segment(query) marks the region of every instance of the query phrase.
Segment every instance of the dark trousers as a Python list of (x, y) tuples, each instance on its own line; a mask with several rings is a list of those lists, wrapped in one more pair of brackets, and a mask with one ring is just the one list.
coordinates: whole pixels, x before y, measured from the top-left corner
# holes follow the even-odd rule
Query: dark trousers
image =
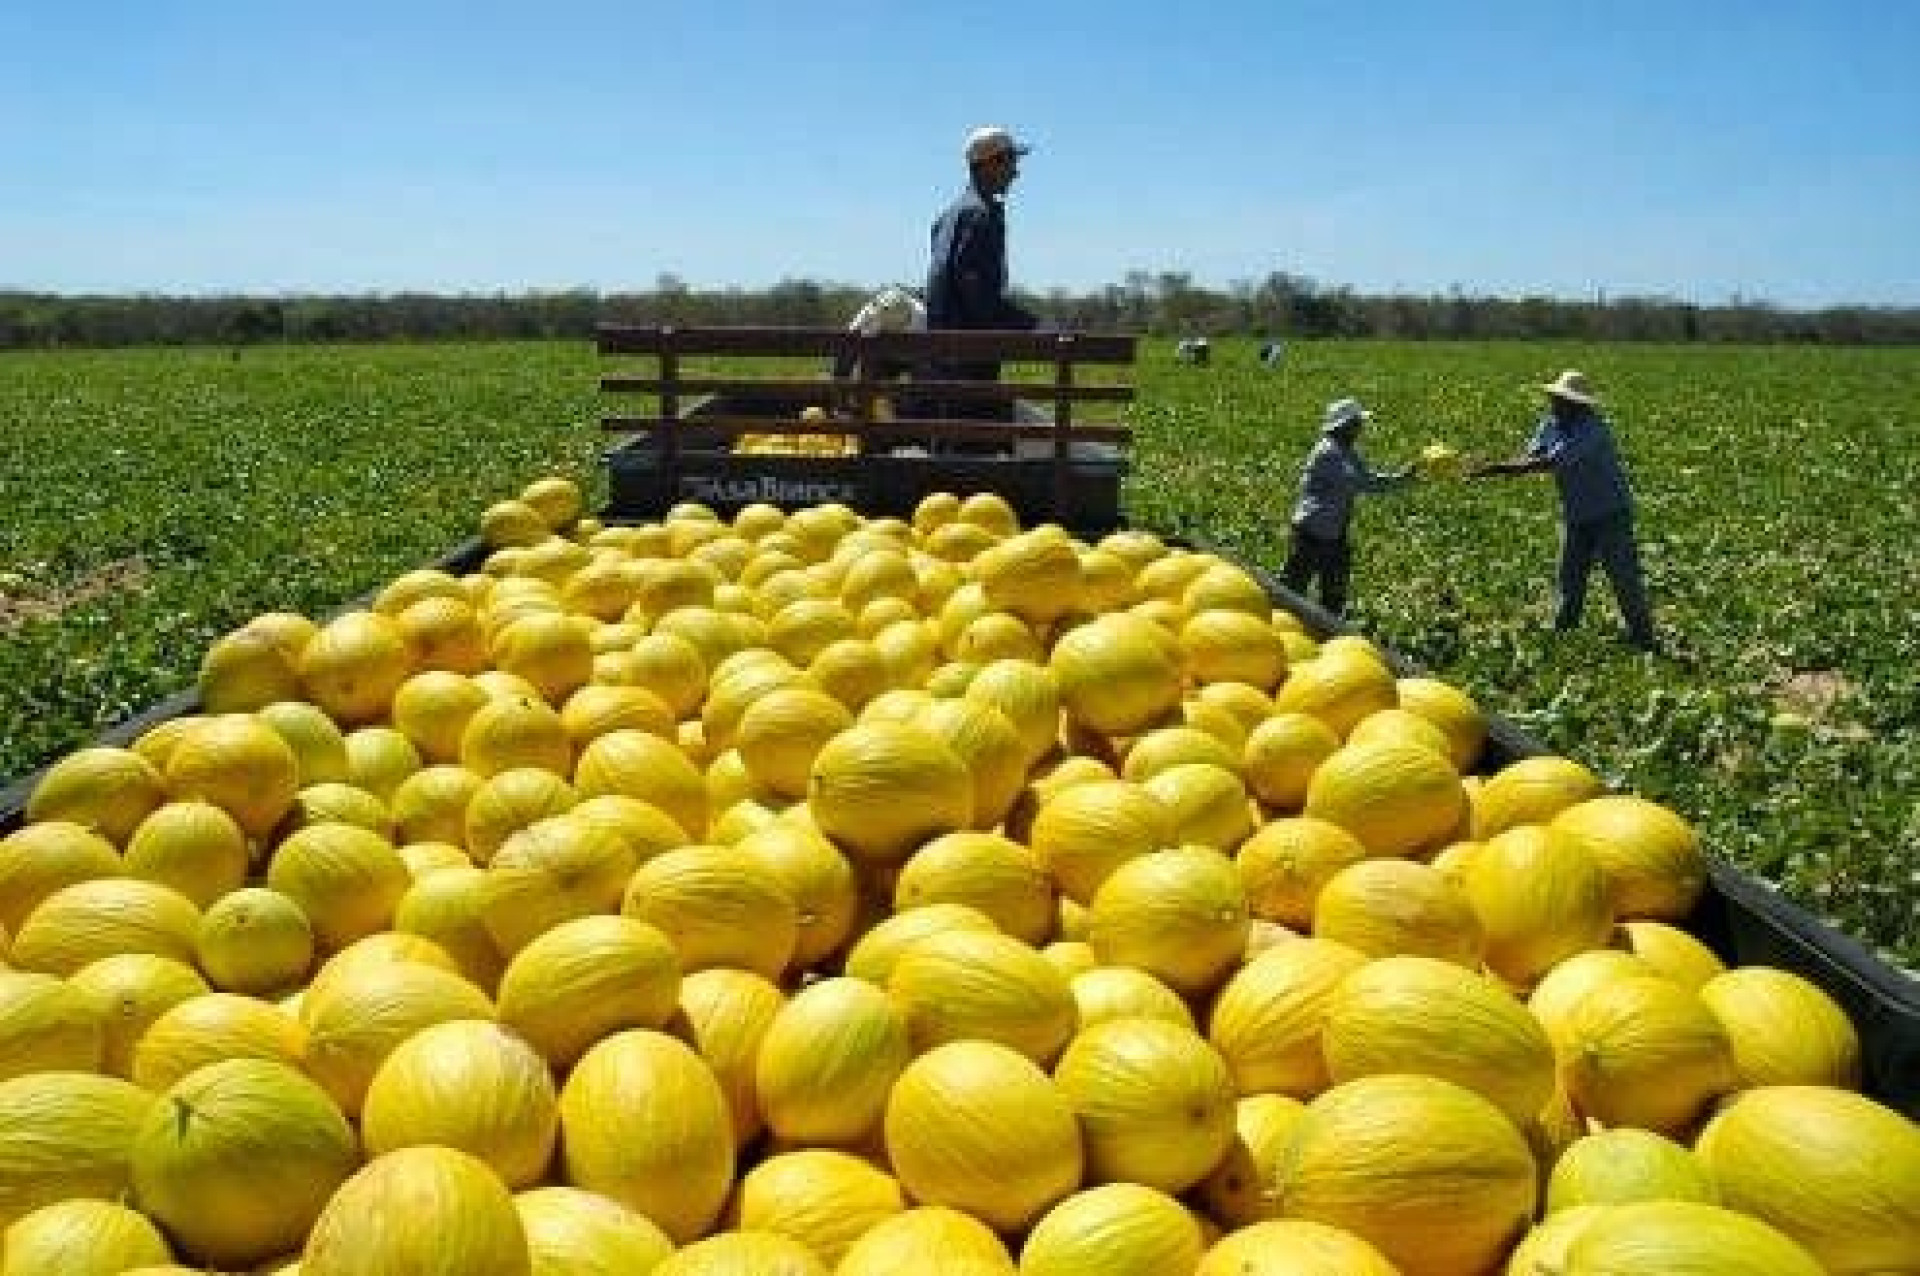
[(1564, 525), (1557, 577), (1557, 604), (1554, 624), (1557, 629), (1571, 629), (1580, 622), (1592, 567), (1597, 560), (1607, 574), (1631, 643), (1648, 648), (1656, 642), (1650, 608), (1633, 532), (1632, 512), (1624, 510), (1595, 519)]
[(1292, 530), (1290, 549), (1282, 570), (1282, 582), (1295, 593), (1304, 593), (1317, 577), (1319, 584), (1319, 596), (1322, 606), (1337, 616), (1344, 614), (1352, 561), (1351, 543), (1347, 537), (1320, 538), (1295, 525)]

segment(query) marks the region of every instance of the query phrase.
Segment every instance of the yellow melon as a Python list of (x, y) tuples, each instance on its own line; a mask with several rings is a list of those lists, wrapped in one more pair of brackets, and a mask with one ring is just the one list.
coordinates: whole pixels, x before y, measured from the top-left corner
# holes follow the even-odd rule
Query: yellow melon
[(571, 1066), (594, 1042), (625, 1028), (663, 1028), (677, 1010), (681, 981), (679, 957), (670, 940), (655, 927), (628, 917), (588, 916), (558, 924), (521, 947), (508, 962), (498, 984), (497, 1007), (500, 1021), (534, 1046), (557, 1072)]
[(234, 1059), (201, 1068), (172, 1085), (146, 1115), (131, 1147), (133, 1199), (144, 1213), (167, 1228), (185, 1256), (223, 1269), (247, 1266), (292, 1250), (302, 1242), (329, 1199), (359, 1164), (359, 1149), (351, 1127), (320, 1088), (287, 1063), (257, 1059)]
[(144, 952), (192, 963), (200, 913), (190, 900), (172, 888), (131, 878), (104, 878), (67, 885), (44, 898), (22, 923), (11, 944), (10, 962), (19, 969), (69, 976), (94, 960), (124, 953)]
[(1367, 859), (1342, 868), (1324, 883), (1313, 907), (1312, 934), (1338, 941), (1375, 957), (1409, 954), (1436, 957), (1471, 968), (1480, 967), (1484, 941), (1483, 931), (1464, 891), (1426, 863), (1395, 859)]
[(396, 690), (391, 711), (393, 725), (411, 741), (427, 763), (444, 763), (459, 760), (461, 737), (472, 716), (490, 701), (486, 692), (465, 673), (429, 669), (412, 675)]
[(966, 698), (988, 704), (999, 710), (1015, 728), (1024, 748), (1026, 766), (1033, 767), (1057, 745), (1060, 722), (1060, 695), (1052, 675), (1045, 665), (1034, 661), (1010, 658), (990, 661), (981, 666), (963, 692)]
[(387, 806), (393, 833), (402, 843), (441, 842), (457, 845), (464, 844), (467, 806), (482, 783), (482, 778), (464, 767), (450, 764), (437, 764), (427, 766), (407, 777), (394, 791)]
[(1066, 613), (1076, 601), (1080, 590), (1080, 558), (1071, 541), (1055, 526), (1045, 526), (1008, 536), (976, 555), (969, 565), (970, 575), (979, 582), (989, 606), (1015, 615), (1033, 625), (1048, 625)]
[(1055, 1068), (1055, 1080), (1077, 1117), (1084, 1137), (1087, 1179), (1097, 1182), (1131, 1182), (1176, 1195), (1203, 1179), (1225, 1158), (1235, 1135), (1235, 1084), (1226, 1064), (1214, 1048), (1194, 1031), (1153, 1017), (1111, 1020), (1082, 1030), (1069, 1044)]
[(1727, 969), (1723, 961), (1700, 939), (1675, 925), (1651, 920), (1627, 920), (1618, 927), (1615, 934), (1615, 944), (1645, 961), (1658, 973), (1696, 990)]
[(749, 705), (741, 716), (734, 742), (741, 760), (754, 783), (765, 791), (789, 798), (806, 797), (813, 760), (829, 740), (853, 725), (853, 715), (842, 702), (825, 692), (795, 685), (777, 689)]
[(1612, 949), (1598, 949), (1572, 955), (1558, 964), (1538, 981), (1527, 995), (1528, 1008), (1558, 1046), (1564, 1039), (1566, 1025), (1573, 1008), (1588, 992), (1611, 980), (1631, 976), (1653, 976), (1659, 973), (1649, 964), (1630, 953)]
[(1707, 883), (1707, 862), (1697, 834), (1679, 815), (1663, 805), (1630, 794), (1596, 797), (1564, 808), (1553, 817), (1551, 828), (1585, 848), (1604, 871), (1613, 886), (1615, 911), (1621, 918), (1678, 921), (1686, 919)]
[(277, 732), (251, 715), (225, 715), (206, 719), (183, 734), (166, 761), (166, 783), (176, 799), (199, 798), (228, 812), (249, 838), (265, 839), (291, 807), (299, 784), (298, 759)]
[(1549, 1214), (1584, 1205), (1611, 1205), (1650, 1200), (1687, 1200), (1718, 1204), (1718, 1192), (1705, 1168), (1685, 1145), (1649, 1131), (1624, 1127), (1593, 1132), (1574, 1141), (1553, 1163), (1547, 1181), (1544, 1209)]
[(1452, 761), (1451, 744), (1443, 731), (1427, 719), (1398, 706), (1374, 710), (1354, 725), (1347, 735), (1346, 742), (1351, 745), (1371, 743), (1401, 743), (1428, 749)]
[(1031, 1276), (1073, 1276), (1088, 1272), (1110, 1273), (1114, 1276), (1154, 1276), (1170, 1272), (1192, 1272), (1199, 1261), (1204, 1244), (1199, 1226), (1185, 1208), (1171, 1197), (1148, 1186), (1121, 1181), (1087, 1189), (1059, 1202), (1034, 1225), (1022, 1247), (1020, 1269)]
[(1234, 856), (1252, 916), (1299, 928), (1310, 925), (1316, 900), (1322, 887), (1336, 872), (1367, 857), (1366, 847), (1343, 827), (1313, 816), (1281, 817), (1266, 822), (1241, 844)]
[(984, 701), (952, 697), (927, 704), (909, 723), (922, 728), (939, 738), (959, 758), (971, 776), (970, 828), (991, 830), (1003, 822), (1027, 780), (1026, 750), (1015, 727), (1000, 711)]
[(481, 917), (499, 952), (509, 957), (552, 926), (578, 917), (610, 913), (618, 908), (637, 863), (630, 844), (616, 833), (596, 824), (566, 814), (545, 818), (507, 837), (489, 863)]
[(1281, 1160), (1293, 1130), (1306, 1109), (1303, 1101), (1280, 1094), (1255, 1094), (1238, 1099), (1235, 1106), (1235, 1137), (1224, 1157), (1199, 1187), (1199, 1198), (1211, 1217), (1227, 1228), (1240, 1228), (1273, 1217), (1276, 1208), (1275, 1185)]
[(925, 1276), (988, 1276), (992, 1273), (1008, 1274), (1016, 1271), (1004, 1244), (991, 1228), (969, 1214), (943, 1206), (916, 1205), (875, 1223), (845, 1251), (834, 1276), (890, 1276), (910, 1270)]
[(467, 600), (447, 597), (418, 599), (393, 615), (394, 623), (413, 656), (417, 669), (473, 674), (486, 668), (488, 660), (485, 630), (474, 607)]
[(656, 1276), (828, 1276), (830, 1269), (804, 1245), (783, 1234), (761, 1230), (730, 1230), (705, 1237), (672, 1254), (653, 1270)]
[(541, 768), (563, 777), (572, 775), (575, 757), (574, 746), (559, 712), (537, 697), (505, 697), (488, 699), (473, 709), (458, 737), (457, 759), (464, 768), (484, 778), (517, 768)]
[(1375, 856), (1412, 855), (1436, 849), (1448, 842), (1466, 807), (1466, 795), (1449, 761), (1427, 749), (1395, 743), (1371, 744), (1345, 745), (1326, 758), (1313, 772), (1302, 806), (1302, 813), (1340, 825), (1356, 836)]
[(686, 975), (680, 987), (680, 1013), (668, 1026), (696, 1050), (721, 1085), (736, 1146), (743, 1149), (765, 1130), (759, 1103), (756, 1076), (758, 1054), (767, 1029), (786, 1000), (780, 988), (762, 976), (743, 970), (719, 967)]
[(1184, 670), (1176, 648), (1152, 623), (1124, 613), (1109, 613), (1068, 631), (1057, 639), (1047, 659), (1068, 717), (1092, 730), (1110, 736), (1130, 736), (1150, 726), (1179, 706)]
[(953, 929), (927, 936), (907, 949), (894, 965), (886, 986), (903, 1014), (916, 1050), (965, 1039), (992, 1041), (1015, 1049), (1043, 1065), (1053, 1062), (1077, 1027), (1077, 1008), (1065, 975), (1030, 946), (997, 931)]
[(299, 788), (319, 783), (346, 781), (348, 774), (345, 735), (331, 717), (317, 705), (304, 701), (279, 701), (257, 710), (253, 716), (274, 730), (292, 750), (296, 759)]
[(775, 820), (742, 836), (734, 845), (735, 851), (764, 867), (793, 900), (796, 911), (796, 938), (790, 965), (796, 969), (811, 969), (842, 948), (852, 934), (859, 903), (857, 878), (852, 863), (818, 831), (795, 822)]
[(1537, 1198), (1537, 1172), (1530, 1150), (1513, 1124), (1490, 1102), (1454, 1083), (1412, 1074), (1386, 1074), (1346, 1082), (1313, 1099), (1297, 1125), (1276, 1182), (1278, 1214), (1283, 1218), (1315, 1221), (1353, 1232), (1408, 1275), (1485, 1272), (1501, 1261), (1530, 1223)]
[(707, 689), (707, 664), (697, 648), (689, 641), (671, 634), (653, 633), (637, 639), (628, 651), (630, 683), (651, 691), (667, 704), (676, 717), (684, 717), (697, 708)]
[(1368, 962), (1363, 952), (1325, 939), (1307, 939), (1261, 952), (1232, 975), (1213, 1000), (1206, 1035), (1227, 1062), (1242, 1095), (1268, 1092), (1304, 1097), (1319, 1093), (1330, 1083), (1322, 1047), (1322, 1030), (1341, 981)]
[(913, 1056), (906, 1018), (885, 992), (863, 980), (845, 976), (826, 979), (802, 988), (776, 1013), (761, 1042), (755, 1065), (755, 1084), (764, 1120), (776, 1136), (793, 1143), (853, 1146), (878, 1129), (890, 1087)]
[(1024, 1228), (1080, 1186), (1083, 1162), (1080, 1132), (1071, 1108), (1047, 1074), (1019, 1052), (988, 1041), (966, 1040), (936, 1046), (907, 1066), (889, 1097), (884, 1122), (887, 1153), (903, 1186), (918, 1202), (962, 1209), (1006, 1232)]
[(103, 1059), (106, 1006), (77, 985), (51, 975), (0, 969), (0, 1080), (35, 1072), (58, 1071), (91, 1072), (99, 1069)]
[(1571, 1276), (1627, 1276), (1647, 1272), (1710, 1272), (1718, 1276), (1819, 1276), (1839, 1269), (1823, 1266), (1811, 1252), (1765, 1222), (1733, 1210), (1694, 1201), (1637, 1202), (1601, 1211), (1579, 1228), (1566, 1246), (1563, 1270)]
[(492, 549), (532, 545), (545, 537), (550, 530), (538, 511), (524, 501), (514, 498), (493, 503), (483, 511), (479, 523), (480, 536), (485, 545)]
[(416, 963), (398, 962), (381, 965), (366, 964), (307, 992), (300, 1011), (307, 1030), (305, 1067), (350, 1117), (358, 1115), (373, 1076), (395, 1048), (428, 1026), (453, 1020), (494, 1018), (494, 1005), (483, 991), (456, 973)]
[(202, 707), (209, 714), (249, 712), (274, 702), (299, 698), (301, 690), (297, 652), (289, 651), (265, 632), (243, 628), (222, 635), (206, 648), (199, 666), (196, 685)]
[(523, 1191), (515, 1196), (531, 1255), (533, 1276), (563, 1276), (567, 1273), (610, 1274), (626, 1272), (650, 1272), (675, 1250), (670, 1237), (644, 1216), (603, 1195), (565, 1186), (546, 1186)]
[(773, 1154), (742, 1176), (733, 1206), (739, 1230), (774, 1233), (801, 1243), (824, 1265), (835, 1266), (859, 1237), (875, 1225), (906, 1210), (906, 1202), (898, 1182), (892, 1176), (856, 1156), (829, 1148), (806, 1148)]
[(94, 831), (115, 846), (123, 846), (137, 825), (168, 798), (170, 785), (154, 765), (130, 749), (111, 746), (91, 746), (74, 751), (55, 761), (40, 777), (27, 799), (25, 814), (28, 822), (65, 821)]
[(1320, 718), (1305, 712), (1278, 713), (1259, 721), (1249, 730), (1241, 759), (1241, 771), (1252, 794), (1265, 805), (1280, 811), (1297, 811), (1305, 800), (1308, 786), (1316, 769), (1339, 748), (1340, 738)]
[(1170, 814), (1175, 843), (1209, 847), (1231, 855), (1255, 829), (1254, 810), (1243, 783), (1233, 768), (1206, 762), (1180, 762), (1166, 768), (1141, 783), (1148, 793), (1160, 800)]
[(1546, 1104), (1555, 1089), (1555, 1054), (1546, 1034), (1524, 1005), (1489, 978), (1449, 962), (1417, 955), (1378, 958), (1344, 978), (1328, 1007), (1322, 1037), (1329, 1075), (1334, 1084), (1383, 1073), (1417, 1073), (1461, 1084), (1497, 1105), (1518, 1126), (1533, 1118)]
[(1236, 775), (1241, 767), (1239, 754), (1214, 735), (1194, 727), (1181, 725), (1152, 729), (1127, 745), (1121, 773), (1123, 778), (1134, 783), (1142, 783), (1176, 765), (1206, 763)]
[(67, 820), (48, 820), (26, 824), (0, 839), (0, 929), (13, 934), (43, 899), (62, 888), (81, 882), (120, 875), (124, 865), (114, 845), (94, 831)]
[(371, 793), (384, 802), (389, 801), (401, 783), (424, 767), (424, 761), (411, 741), (396, 728), (386, 725), (367, 725), (349, 732), (344, 739), (348, 760), (347, 783)]
[(78, 1072), (50, 1070), (0, 1081), (0, 1229), (41, 1207), (69, 1199), (121, 1200), (130, 1188), (129, 1158), (134, 1137), (156, 1096), (128, 1081)]
[(249, 871), (249, 852), (246, 833), (226, 810), (209, 802), (191, 799), (166, 803), (145, 818), (130, 837), (124, 854), (127, 875), (175, 888), (201, 908), (241, 885)]
[(1548, 755), (1516, 759), (1492, 775), (1474, 792), (1471, 807), (1471, 837), (1482, 841), (1516, 825), (1547, 822), (1559, 811), (1604, 793), (1604, 783), (1587, 767), (1566, 757)]
[(578, 617), (558, 612), (527, 612), (494, 633), (489, 642), (489, 656), (496, 667), (530, 681), (549, 705), (560, 705), (592, 676), (593, 658), (589, 627)]
[(1342, 739), (1358, 721), (1376, 710), (1392, 707), (1397, 703), (1397, 690), (1393, 675), (1376, 659), (1322, 649), (1322, 653), (1311, 659), (1293, 662), (1273, 695), (1276, 713), (1309, 713), (1320, 720)]
[(544, 768), (515, 768), (484, 779), (474, 788), (462, 814), (463, 835), (460, 839), (475, 863), (485, 866), (510, 836), (542, 819), (567, 812), (579, 802), (582, 794), (564, 778)]
[(1076, 1003), (1081, 1031), (1111, 1020), (1126, 1018), (1156, 1018), (1189, 1029), (1194, 1027), (1193, 1015), (1186, 1002), (1164, 983), (1147, 972), (1126, 966), (1097, 966), (1070, 974), (1070, 990)]
[(836, 736), (815, 757), (807, 803), (819, 829), (852, 857), (875, 862), (897, 862), (929, 838), (970, 825), (973, 816), (974, 778), (967, 765), (941, 737), (926, 727), (903, 723), (862, 722)]
[(320, 824), (296, 831), (278, 846), (268, 869), (266, 885), (292, 900), (310, 920), (320, 951), (333, 952), (362, 937), (387, 928), (411, 878), (391, 841), (371, 831), (347, 824)]
[(201, 916), (196, 939), (196, 954), (200, 967), (217, 988), (225, 991), (262, 996), (284, 992), (302, 983), (315, 958), (315, 940), (312, 925), (297, 903), (283, 893), (264, 887), (245, 887), (216, 898)]
[(1246, 896), (1233, 862), (1217, 850), (1191, 845), (1139, 856), (1117, 867), (1096, 892), (1089, 907), (1088, 939), (1104, 963), (1129, 965), (1146, 970), (1185, 995), (1198, 995), (1211, 991), (1228, 975), (1244, 953), (1249, 924)]
[(78, 1199), (47, 1204), (18, 1220), (5, 1230), (5, 1270), (12, 1276), (72, 1276), (76, 1273), (146, 1271), (169, 1264), (173, 1253), (165, 1237), (145, 1215), (127, 1205), (105, 1201)]
[(407, 1146), (439, 1145), (466, 1151), (486, 1162), (510, 1189), (524, 1188), (544, 1178), (558, 1138), (558, 1109), (554, 1082), (546, 1061), (518, 1036), (489, 1020), (457, 1020), (431, 1025), (398, 1044), (372, 1075), (360, 1115), (360, 1132), (369, 1158)]
[(893, 892), (895, 910), (903, 911), (935, 903), (956, 903), (971, 906), (991, 918), (999, 929), (1029, 944), (1042, 944), (1052, 932), (1056, 913), (1054, 888), (1039, 853), (998, 833), (963, 831), (939, 836), (918, 849), (901, 867)]
[(396, 831), (392, 815), (385, 801), (370, 791), (344, 781), (307, 785), (297, 793), (292, 807), (275, 834), (281, 838), (297, 829), (320, 823), (331, 822), (353, 824), (391, 839)]
[(716, 966), (735, 966), (775, 979), (791, 961), (798, 934), (798, 908), (774, 874), (757, 861), (722, 845), (694, 844), (656, 855), (631, 874), (619, 908), (624, 914), (658, 927), (675, 945), (683, 970), (698, 970)]
[(350, 1177), (327, 1203), (308, 1237), (300, 1265), (301, 1276), (354, 1276), (371, 1271), (410, 1272), (447, 1276), (460, 1272), (487, 1272), (507, 1276), (531, 1276), (532, 1262), (525, 1231), (511, 1194), (489, 1166), (466, 1153), (443, 1147), (408, 1147), (375, 1158)]
[(130, 1078), (134, 1046), (149, 1025), (170, 1007), (210, 991), (206, 982), (192, 966), (175, 959), (136, 953), (105, 957), (91, 963), (68, 978), (67, 986), (90, 1000), (99, 1033), (100, 1047), (94, 1067), (105, 1074)]
[(1419, 716), (1439, 728), (1447, 742), (1449, 754), (1457, 770), (1465, 774), (1474, 767), (1484, 748), (1488, 727), (1487, 716), (1471, 696), (1451, 684), (1429, 677), (1409, 676), (1396, 681), (1398, 708)]
[(1583, 845), (1545, 826), (1526, 825), (1507, 829), (1479, 845), (1463, 875), (1463, 886), (1485, 937), (1484, 958), (1489, 967), (1515, 987), (1530, 987), (1552, 967), (1577, 952), (1604, 947), (1613, 929), (1613, 893), (1606, 873)]
[(1699, 995), (1727, 1033), (1740, 1088), (1801, 1084), (1858, 1088), (1861, 1077), (1861, 1041), (1848, 1015), (1826, 992), (1804, 976), (1765, 966), (1746, 966), (1720, 974), (1699, 987)]
[(659, 807), (693, 837), (705, 836), (709, 818), (709, 800), (703, 773), (676, 745), (647, 732), (622, 728), (597, 737), (579, 752), (572, 779), (582, 798), (614, 793), (636, 798)]
[(1042, 801), (1033, 819), (1029, 840), (1035, 851), (1040, 854), (1064, 895), (1088, 905), (1101, 885), (1123, 862), (1174, 845), (1173, 817), (1163, 801), (1142, 787), (1119, 779), (1072, 784)]
[(708, 1063), (683, 1042), (659, 1032), (635, 1028), (604, 1038), (579, 1059), (566, 1079), (559, 1096), (564, 1174), (571, 1185), (602, 1193), (648, 1217), (680, 1245), (706, 1234), (718, 1217), (731, 1187), (735, 1161), (727, 1098)]
[(239, 994), (212, 992), (182, 999), (156, 1016), (135, 1043), (128, 1071), (131, 1080), (157, 1094), (205, 1065), (233, 1059), (265, 1060), (299, 1068), (306, 1039), (300, 1024), (290, 1013), (276, 1005)]
[(319, 706), (343, 726), (361, 725), (384, 719), (399, 687), (414, 672), (412, 654), (393, 619), (367, 610), (348, 611), (327, 622), (304, 647), (298, 661), (304, 697)]
[(1254, 1221), (1223, 1236), (1208, 1249), (1195, 1270), (1195, 1276), (1401, 1276), (1401, 1269), (1388, 1261), (1379, 1249), (1348, 1230), (1304, 1219)]
[(845, 974), (885, 987), (897, 963), (909, 950), (927, 937), (953, 929), (966, 929), (988, 932), (997, 930), (992, 919), (971, 906), (952, 903), (936, 903), (885, 916), (863, 932), (848, 952), (843, 968)]
[(1694, 1144), (1696, 1155), (1718, 1187), (1724, 1205), (1764, 1221), (1800, 1244), (1830, 1273), (1865, 1274), (1909, 1269), (1920, 1252), (1920, 1126), (1880, 1102), (1831, 1086), (1763, 1086), (1737, 1094), (1707, 1123)]
[(1531, 1228), (1514, 1249), (1505, 1269), (1509, 1276), (1556, 1276), (1565, 1271), (1567, 1250), (1584, 1227), (1610, 1207), (1600, 1205), (1572, 1206), (1549, 1214)]
[(1597, 985), (1571, 1007), (1556, 1046), (1560, 1054), (1562, 1082), (1579, 1111), (1607, 1126), (1631, 1125), (1662, 1133), (1685, 1132), (1713, 1101), (1737, 1083), (1731, 1048), (1724, 1029), (1695, 992), (1662, 977), (1630, 976)]
[[(411, 854), (438, 844), (421, 844), (401, 849), (414, 873), (414, 879), (396, 907), (393, 925), (396, 932), (418, 936), (437, 945), (451, 958), (457, 971), (486, 991), (496, 988), (506, 960), (485, 923), (485, 911), (490, 895), (488, 874), (459, 855), (453, 862), (420, 872), (412, 863)], [(446, 851), (457, 852), (458, 848), (445, 847)]]

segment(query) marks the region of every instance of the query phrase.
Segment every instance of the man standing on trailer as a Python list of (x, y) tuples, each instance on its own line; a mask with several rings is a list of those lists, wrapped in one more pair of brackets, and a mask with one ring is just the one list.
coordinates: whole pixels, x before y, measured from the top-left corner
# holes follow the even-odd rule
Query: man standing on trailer
[[(970, 173), (967, 189), (935, 220), (931, 236), (931, 258), (925, 298), (928, 328), (935, 330), (1033, 330), (1038, 318), (1009, 299), (1006, 255), (1004, 195), (1018, 174), (1019, 159), (1030, 150), (1003, 127), (990, 126), (974, 129), (966, 139), (963, 153)], [(994, 381), (999, 377), (998, 361), (961, 361), (945, 365), (940, 373), (953, 379)], [(971, 401), (953, 405), (953, 415), (989, 419), (1006, 419), (1010, 413), (1010, 404)]]

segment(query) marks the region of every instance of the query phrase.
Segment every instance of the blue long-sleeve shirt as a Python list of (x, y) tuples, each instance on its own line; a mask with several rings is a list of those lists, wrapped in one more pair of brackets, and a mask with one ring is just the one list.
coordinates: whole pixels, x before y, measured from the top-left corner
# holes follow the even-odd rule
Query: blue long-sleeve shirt
[(1000, 199), (986, 196), (971, 185), (932, 225), (931, 258), (925, 297), (928, 327), (935, 329), (1031, 330), (1037, 318), (1008, 299), (1004, 212)]
[(1355, 499), (1362, 493), (1388, 490), (1409, 481), (1409, 474), (1372, 471), (1356, 447), (1342, 443), (1331, 436), (1322, 436), (1310, 451), (1301, 475), (1299, 494), (1292, 517), (1292, 525), (1321, 540), (1337, 540), (1345, 537), (1352, 519)]
[(1585, 413), (1566, 419), (1550, 415), (1542, 420), (1523, 453), (1528, 459), (1548, 461), (1553, 471), (1566, 523), (1582, 523), (1632, 510), (1633, 503), (1627, 477), (1609, 426), (1598, 413)]

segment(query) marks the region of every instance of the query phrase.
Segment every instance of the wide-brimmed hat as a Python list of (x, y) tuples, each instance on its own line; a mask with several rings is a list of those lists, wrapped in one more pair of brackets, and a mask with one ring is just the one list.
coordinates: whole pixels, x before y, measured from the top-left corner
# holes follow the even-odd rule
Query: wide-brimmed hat
[(1030, 152), (1030, 146), (1016, 139), (1010, 131), (1001, 126), (983, 126), (973, 130), (968, 134), (964, 148), (965, 159), (970, 166), (1004, 155), (1022, 156)]
[(1331, 402), (1325, 407), (1321, 430), (1322, 434), (1331, 434), (1350, 425), (1364, 422), (1372, 419), (1373, 414), (1364, 408), (1357, 398), (1346, 397)]
[(1599, 402), (1584, 374), (1574, 369), (1567, 369), (1562, 372), (1556, 380), (1540, 387), (1549, 396), (1588, 406), (1595, 406)]

